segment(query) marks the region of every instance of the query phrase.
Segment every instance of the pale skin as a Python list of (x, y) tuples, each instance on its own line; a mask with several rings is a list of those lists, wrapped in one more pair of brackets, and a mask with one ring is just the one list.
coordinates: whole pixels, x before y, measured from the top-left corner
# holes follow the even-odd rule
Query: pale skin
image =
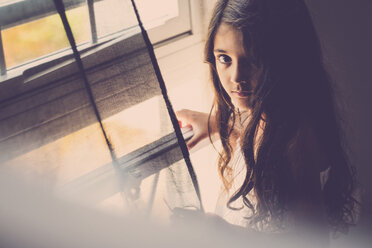
[[(311, 128), (305, 124), (297, 137), (288, 148), (288, 155), (292, 162), (294, 178), (298, 183), (298, 198), (291, 208), (291, 211), (296, 221), (295, 226), (299, 227), (299, 230), (304, 230), (308, 231), (308, 228), (303, 227), (302, 223), (309, 223), (310, 228), (317, 227), (324, 227), (322, 228), (314, 228), (311, 232), (318, 237), (325, 238), (327, 235), (325, 220), (325, 214), (320, 185), (319, 173), (328, 166), (324, 155), (320, 149), (320, 146)], [(260, 68), (254, 67), (250, 62), (250, 58), (244, 49), (242, 35), (240, 31), (227, 24), (222, 23), (219, 27), (216, 34), (214, 42), (214, 52), (217, 72), (220, 80), (223, 87), (230, 97), (235, 107), (242, 111), (250, 111), (251, 101), (251, 95), (257, 84), (257, 79), (260, 72)], [(182, 123), (192, 127), (194, 135), (186, 144), (190, 150), (202, 140), (208, 137), (208, 114), (185, 109), (176, 112), (177, 116)], [(217, 132), (214, 116), (211, 116), (210, 123), (210, 131), (212, 135)], [(306, 149), (306, 156), (297, 156), (304, 153), (296, 149)], [(234, 135), (235, 139), (241, 135), (237, 128)], [(262, 125), (262, 131), (264, 131), (264, 125)]]

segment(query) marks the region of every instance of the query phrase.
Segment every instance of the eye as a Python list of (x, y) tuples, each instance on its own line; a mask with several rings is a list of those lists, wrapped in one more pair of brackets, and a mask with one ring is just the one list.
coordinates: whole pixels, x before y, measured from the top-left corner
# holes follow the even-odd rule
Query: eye
[(217, 58), (218, 61), (223, 64), (226, 64), (231, 62), (231, 58), (229, 56), (221, 54), (222, 55), (218, 55)]

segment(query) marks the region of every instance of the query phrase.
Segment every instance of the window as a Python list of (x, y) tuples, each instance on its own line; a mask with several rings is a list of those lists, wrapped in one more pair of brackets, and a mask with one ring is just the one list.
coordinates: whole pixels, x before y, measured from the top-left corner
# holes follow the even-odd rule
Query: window
[[(0, 24), (1, 30), (0, 49), (0, 61), (1, 75), (18, 68), (24, 69), (28, 67), (58, 58), (66, 54), (69, 47), (61, 22), (52, 1), (46, 0), (21, 0), (15, 1), (1, 0), (0, 5)], [(130, 0), (88, 0), (64, 0), (67, 15), (77, 43), (82, 50), (121, 35), (136, 26), (136, 22)], [(156, 44), (168, 39), (191, 32), (190, 7), (188, 1), (174, 0), (161, 0), (157, 1), (139, 0), (137, 2), (143, 21), (149, 32), (152, 42)], [(158, 11), (151, 11), (160, 3), (163, 7)]]
[[(115, 172), (112, 168), (111, 159), (99, 127), (89, 106), (89, 101), (78, 75), (70, 50), (61, 46), (46, 52), (42, 55), (23, 60), (11, 68), (7, 67), (0, 83), (0, 124), (2, 131), (0, 137), (1, 163), (5, 166), (21, 169), (27, 173), (40, 175), (51, 186), (57, 184), (72, 188), (76, 186), (84, 192), (91, 190), (95, 193), (92, 202), (106, 204), (118, 201), (118, 188), (113, 179)], [(141, 75), (141, 71), (152, 70), (149, 62), (139, 63), (136, 59), (147, 55), (143, 51), (143, 42), (138, 41), (138, 28), (129, 26), (123, 29), (115, 28), (115, 23), (108, 25), (110, 19), (99, 13), (99, 7), (109, 3), (114, 4), (114, 0), (94, 1), (97, 36), (94, 42), (94, 33), (85, 1), (65, 1), (72, 26), (74, 18), (86, 20), (85, 24), (79, 21), (75, 22), (87, 28), (73, 28), (77, 38), (83, 61), (107, 130), (113, 143), (120, 163), (134, 175), (138, 175), (135, 167), (140, 164), (145, 166), (151, 159), (155, 164), (157, 159), (162, 162), (167, 159), (165, 166), (175, 163), (175, 158), (182, 158), (179, 150), (175, 149), (175, 137), (168, 135), (172, 128), (161, 96), (151, 96), (154, 90), (141, 83), (155, 80), (153, 76)], [(188, 49), (201, 41), (189, 19), (196, 13), (190, 13), (192, 4), (187, 1), (178, 1), (178, 18), (171, 14), (162, 14), (154, 24), (154, 16), (149, 16), (150, 36), (153, 42), (158, 44), (158, 56), (167, 60), (171, 57), (165, 55), (180, 49), (180, 46)], [(44, 20), (52, 22), (53, 13), (45, 6), (44, 12), (30, 15), (30, 17), (15, 21), (8, 27), (2, 25), (2, 40), (6, 41), (5, 31)], [(175, 164), (170, 171), (161, 174), (157, 173), (162, 167), (152, 171), (147, 170), (146, 180), (140, 180), (141, 187), (147, 184), (150, 188), (163, 176), (174, 177), (173, 171), (182, 171), (186, 167)], [(29, 1), (1, 1), (0, 13), (10, 6), (15, 7), (19, 4), (29, 4)], [(141, 90), (137, 97), (125, 103), (121, 100), (133, 97), (134, 91), (131, 87)], [(179, 88), (170, 86), (171, 95), (176, 96)], [(171, 73), (166, 73), (169, 81), (178, 82)], [(176, 198), (170, 205), (175, 206), (184, 200)], [(186, 37), (173, 42), (168, 41), (174, 37)], [(165, 72), (175, 63), (168, 61)], [(191, 189), (187, 189), (191, 198), (195, 197)], [(45, 1), (34, 1), (34, 6)], [(147, 1), (138, 1), (139, 7)], [(184, 183), (186, 174), (180, 174)], [(146, 201), (150, 201), (151, 197), (147, 195)], [(137, 114), (135, 122), (132, 117)]]

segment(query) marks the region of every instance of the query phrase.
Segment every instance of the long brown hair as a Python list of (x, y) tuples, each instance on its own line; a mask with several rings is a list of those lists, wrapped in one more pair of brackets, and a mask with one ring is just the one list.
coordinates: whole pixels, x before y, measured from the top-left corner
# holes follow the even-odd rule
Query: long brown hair
[[(325, 69), (319, 41), (307, 8), (303, 0), (219, 0), (216, 5), (210, 22), (205, 49), (205, 59), (210, 67), (211, 79), (215, 93), (215, 99), (211, 111), (215, 113), (216, 121), (222, 147), (218, 164), (221, 177), (227, 190), (231, 185), (231, 170), (229, 166), (232, 156), (231, 135), (233, 131), (236, 112), (229, 96), (222, 86), (217, 74), (213, 49), (216, 32), (222, 22), (242, 31), (246, 51), (251, 51), (253, 63), (262, 68), (262, 72), (258, 80), (258, 84), (254, 91), (254, 99), (249, 121), (241, 138), (241, 145), (247, 169), (244, 182), (240, 189), (232, 195), (227, 204), (231, 208), (230, 204), (242, 196), (244, 202), (252, 211), (251, 224), (270, 222), (280, 223), (291, 199), (295, 185), (288, 156), (288, 148), (305, 124), (310, 126), (327, 158), (330, 168), (330, 174), (323, 191), (323, 195), (330, 226), (339, 231), (344, 231), (354, 222), (353, 215), (355, 200), (352, 196), (355, 183), (355, 169), (350, 165), (345, 149), (339, 119), (336, 110), (331, 82)], [(255, 141), (262, 116), (264, 116), (265, 129), (258, 145), (256, 159), (255, 154)], [(258, 200), (255, 208), (246, 195), (253, 190)]]

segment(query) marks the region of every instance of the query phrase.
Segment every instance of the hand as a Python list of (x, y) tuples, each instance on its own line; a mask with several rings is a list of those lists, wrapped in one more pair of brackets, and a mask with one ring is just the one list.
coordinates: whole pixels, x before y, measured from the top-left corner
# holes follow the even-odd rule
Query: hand
[[(189, 150), (199, 143), (202, 140), (208, 137), (208, 114), (206, 113), (199, 112), (186, 109), (182, 109), (182, 110), (176, 112), (176, 116), (181, 122), (186, 123), (186, 126), (191, 126), (192, 129), (194, 134), (192, 138), (187, 142), (187, 146)], [(214, 126), (213, 122), (213, 118), (211, 118), (211, 126), (210, 124), (211, 130), (209, 130), (213, 133), (215, 129)]]

